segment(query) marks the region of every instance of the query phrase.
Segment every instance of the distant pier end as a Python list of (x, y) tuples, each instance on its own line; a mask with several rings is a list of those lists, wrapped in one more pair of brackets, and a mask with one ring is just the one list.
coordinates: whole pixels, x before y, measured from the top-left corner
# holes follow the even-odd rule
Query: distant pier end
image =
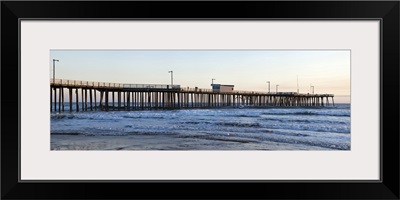
[[(65, 111), (64, 94), (68, 94), (69, 102), (75, 102), (74, 111), (86, 111), (101, 110), (105, 111), (116, 110), (146, 110), (169, 109), (206, 108), (239, 107), (265, 107), (270, 106), (293, 107), (310, 107), (329, 106), (334, 105), (334, 94), (303, 94), (295, 92), (280, 92), (274, 93), (268, 92), (242, 91), (234, 90), (234, 85), (230, 85), (212, 84), (212, 89), (191, 88), (178, 85), (135, 84), (127, 84), (84, 81), (56, 79), (57, 80), (50, 79), (50, 106), (51, 112), (60, 112)], [(72, 103), (67, 111), (73, 112)]]

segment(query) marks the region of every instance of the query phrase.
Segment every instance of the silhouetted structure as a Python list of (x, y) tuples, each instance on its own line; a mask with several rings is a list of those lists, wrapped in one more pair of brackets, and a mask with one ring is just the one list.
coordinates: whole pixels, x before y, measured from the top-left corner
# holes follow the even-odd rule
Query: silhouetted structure
[[(178, 85), (162, 85), (140, 84), (127, 84), (96, 82), (83, 81), (63, 80), (59, 79), (54, 81), (50, 80), (50, 105), (51, 111), (59, 112), (64, 111), (64, 90), (68, 90), (69, 102), (75, 101), (76, 111), (101, 110), (107, 111), (112, 110), (130, 110), (159, 109), (175, 109), (198, 108), (244, 107), (242, 106), (257, 107), (277, 106), (298, 107), (305, 107), (330, 106), (329, 99), (332, 98), (332, 105), (334, 105), (333, 94), (312, 94), (286, 93), (284, 92), (274, 93), (247, 91), (215, 91), (211, 89), (187, 88), (182, 88)], [(72, 103), (69, 107), (69, 111), (72, 112)], [(97, 92), (99, 92), (99, 103), (97, 100)]]

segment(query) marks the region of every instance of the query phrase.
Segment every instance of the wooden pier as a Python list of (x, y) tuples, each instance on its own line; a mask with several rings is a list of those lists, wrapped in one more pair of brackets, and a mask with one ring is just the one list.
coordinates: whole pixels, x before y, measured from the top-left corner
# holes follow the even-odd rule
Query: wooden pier
[(244, 106), (253, 107), (266, 107), (270, 106), (289, 107), (313, 107), (334, 105), (334, 94), (310, 94), (288, 93), (274, 93), (247, 91), (215, 92), (211, 89), (190, 88), (188, 87), (182, 88), (178, 85), (162, 85), (140, 84), (128, 84), (66, 80), (56, 79), (50, 81), (50, 106), (51, 112), (65, 112), (64, 93), (68, 93), (69, 102), (76, 102), (74, 105), (70, 103), (69, 109), (66, 111), (72, 112), (75, 106), (75, 112), (99, 110), (105, 111), (118, 110), (147, 110), (170, 109), (207, 108), (240, 107)]

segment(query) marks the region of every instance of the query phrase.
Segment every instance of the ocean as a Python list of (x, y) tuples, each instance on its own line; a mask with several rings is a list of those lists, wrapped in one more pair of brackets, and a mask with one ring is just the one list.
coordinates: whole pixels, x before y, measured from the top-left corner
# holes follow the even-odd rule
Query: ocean
[(231, 108), (196, 109), (166, 110), (104, 111), (69, 112), (68, 103), (65, 112), (51, 113), (51, 150), (182, 150), (350, 150), (351, 145), (350, 122), (350, 104), (339, 104), (327, 107), (269, 107), (261, 108), (253, 107)]

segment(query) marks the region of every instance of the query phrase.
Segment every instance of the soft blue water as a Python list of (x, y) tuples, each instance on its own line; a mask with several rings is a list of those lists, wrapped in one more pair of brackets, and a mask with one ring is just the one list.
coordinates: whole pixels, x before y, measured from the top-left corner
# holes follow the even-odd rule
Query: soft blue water
[(339, 104), (334, 107), (306, 108), (284, 108), (246, 108), (210, 109), (164, 110), (122, 111), (105, 111), (51, 113), (51, 132), (57, 134), (95, 136), (126, 136), (138, 134), (157, 135), (186, 138), (199, 138), (222, 141), (227, 140), (244, 140), (248, 142), (263, 143), (270, 141), (288, 146), (300, 144), (309, 148), (318, 147), (334, 150), (350, 150), (350, 104)]

